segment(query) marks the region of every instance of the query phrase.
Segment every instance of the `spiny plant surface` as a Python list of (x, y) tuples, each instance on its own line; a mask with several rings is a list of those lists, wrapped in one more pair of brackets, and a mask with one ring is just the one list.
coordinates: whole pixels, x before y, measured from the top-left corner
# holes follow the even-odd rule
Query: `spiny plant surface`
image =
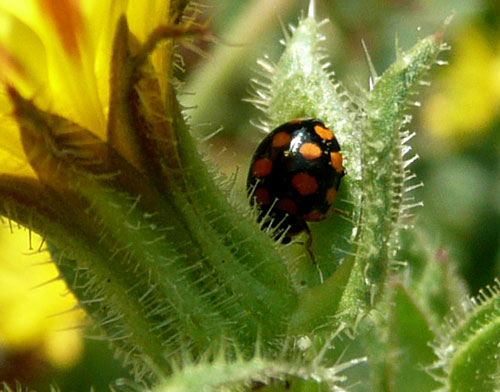
[[(159, 26), (144, 42), (133, 36), (124, 17), (117, 23), (111, 61), (110, 100), (105, 141), (71, 120), (42, 109), (11, 85), (6, 86), (27, 160), (36, 174), (36, 179), (5, 174), (0, 177), (1, 214), (43, 235), (61, 275), (97, 328), (131, 372), (134, 381), (120, 380), (115, 386), (154, 391), (284, 390), (307, 391), (498, 391), (499, 311), (497, 285), (479, 300), (461, 303), (466, 293), (451, 265), (438, 259), (420, 233), (405, 233), (408, 261), (420, 264), (420, 274), (406, 274), (396, 270), (402, 230), (408, 227), (412, 208), (419, 205), (407, 193), (420, 185), (408, 169), (413, 160), (407, 143), (414, 135), (407, 130), (415, 94), (446, 45), (442, 43), (442, 28), (405, 51), (398, 47), (395, 61), (380, 77), (373, 72), (369, 90), (352, 94), (335, 81), (321, 44), (321, 26), (310, 13), (285, 35), (283, 56), (275, 63), (260, 60), (266, 79), (254, 79), (255, 95), (251, 100), (266, 114), (261, 126), (268, 131), (294, 118), (311, 117), (322, 119), (335, 134), (342, 147), (346, 172), (335, 207), (342, 212), (312, 227), (314, 262), (298, 240), (284, 247), (261, 229), (246, 201), (235, 199), (202, 156), (183, 116), (172, 75), (175, 40), (205, 35), (206, 30), (196, 25), (181, 25), (178, 17), (172, 25)], [(169, 74), (159, 77), (153, 70), (151, 55), (161, 52)], [(183, 11), (185, 2), (172, 3), (171, 16)]]

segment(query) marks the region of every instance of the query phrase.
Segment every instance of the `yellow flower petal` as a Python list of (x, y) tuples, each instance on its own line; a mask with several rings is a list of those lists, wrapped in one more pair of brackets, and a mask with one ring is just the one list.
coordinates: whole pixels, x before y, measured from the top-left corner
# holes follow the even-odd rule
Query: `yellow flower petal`
[[(6, 350), (28, 350), (32, 348), (43, 347), (47, 354), (48, 359), (56, 366), (64, 366), (68, 365), (78, 358), (81, 353), (81, 330), (71, 328), (82, 325), (84, 315), (82, 311), (66, 311), (75, 308), (76, 300), (71, 296), (62, 281), (56, 281), (43, 285), (58, 276), (56, 267), (48, 262), (50, 258), (47, 252), (36, 252), (28, 248), (29, 241), (27, 230), (15, 228), (11, 234), (5, 224), (0, 229), (0, 241), (2, 252), (0, 259), (0, 320), (0, 345)], [(42, 239), (33, 234), (32, 243), (38, 245)], [(24, 255), (20, 255), (20, 249), (24, 249)]]
[(46, 357), (51, 364), (56, 368), (66, 368), (76, 363), (81, 356), (83, 351), (83, 341), (79, 330), (67, 330), (63, 331), (59, 330), (53, 330), (52, 333), (47, 334), (44, 346)]
[[(32, 97), (39, 108), (64, 116), (89, 130), (102, 139), (106, 139), (106, 118), (108, 109), (111, 48), (117, 20), (124, 12), (128, 17), (131, 30), (141, 40), (145, 39), (157, 25), (168, 23), (169, 1), (159, 0), (132, 1), (122, 0), (107, 2), (96, 0), (26, 0), (20, 1), (0, 0), (0, 62), (2, 73), (0, 80), (6, 80), (27, 97)], [(167, 81), (169, 61), (165, 61), (165, 54), (158, 50), (153, 56), (153, 65), (161, 79), (160, 84), (165, 87)], [(13, 138), (6, 143), (18, 143), (18, 139)], [(18, 154), (17, 148), (10, 148)], [(6, 126), (1, 123), (0, 130)]]
[(39, 6), (42, 12), (50, 18), (62, 44), (69, 56), (80, 57), (79, 42), (84, 35), (84, 27), (83, 16), (79, 4), (73, 0), (38, 0)]
[[(127, 18), (130, 30), (142, 41), (159, 25), (165, 25), (170, 22), (168, 18), (170, 7), (170, 0), (150, 0), (148, 1), (134, 1), (130, 2), (127, 12)], [(151, 57), (152, 64), (156, 72), (163, 95), (166, 89), (170, 72), (169, 68), (171, 64), (169, 51), (172, 48), (171, 43), (166, 43), (169, 49), (162, 51), (155, 51)]]
[[(106, 17), (106, 13), (117, 7), (113, 6), (103, 6), (98, 8), (95, 1), (77, 3), (73, 0), (28, 0), (21, 2), (1, 0), (0, 9), (13, 20), (16, 20), (34, 32), (33, 37), (26, 37), (13, 55), (24, 65), (34, 64), (47, 70), (47, 80), (38, 80), (31, 87), (31, 91), (39, 98), (36, 102), (43, 109), (51, 111), (71, 119), (100, 136), (105, 138), (105, 109), (107, 102), (107, 95), (99, 92), (102, 88), (107, 91), (108, 77), (97, 78), (95, 69), (96, 51), (104, 48), (98, 40), (107, 39), (110, 43), (113, 36), (103, 37), (99, 32), (104, 24), (110, 22)], [(45, 51), (35, 59), (29, 48), (38, 39)], [(108, 44), (108, 52), (102, 55), (111, 56)], [(101, 24), (89, 23), (95, 19)], [(98, 14), (99, 18), (94, 18), (92, 12)], [(86, 3), (85, 8), (79, 5)], [(13, 39), (5, 41), (12, 43)], [(14, 82), (16, 88), (20, 87)]]
[(465, 142), (475, 135), (483, 132), (493, 119), (497, 117), (500, 106), (500, 55), (487, 41), (480, 31), (475, 28), (470, 28), (465, 32), (460, 33), (460, 39), (454, 47), (455, 55), (450, 66), (444, 73), (438, 93), (432, 96), (424, 108), (424, 124), (434, 136)]
[[(30, 0), (20, 1), (0, 0), (0, 81), (10, 83), (25, 96), (32, 98), (40, 108), (64, 116), (90, 130), (103, 139), (106, 137), (106, 116), (108, 111), (111, 48), (117, 19), (127, 11), (127, 0), (118, 0), (104, 3), (98, 0), (88, 0), (80, 2), (73, 0)], [(11, 105), (5, 94), (4, 87), (0, 85), (0, 130), (2, 137), (0, 148), (1, 172), (34, 176), (32, 169), (26, 163), (17, 126), (10, 116), (12, 111)]]
[(5, 92), (0, 84), (0, 107), (6, 111), (4, 113), (0, 112), (0, 130), (2, 138), (2, 142), (0, 144), (0, 171), (3, 173), (7, 173), (22, 176), (37, 177), (31, 167), (27, 162), (21, 142), (17, 123), (14, 120), (9, 114), (13, 110), (10, 100), (7, 99)]
[[(41, 41), (35, 32), (24, 23), (14, 16), (6, 12), (0, 8), (0, 57), (1, 73), (0, 80), (7, 81), (11, 84), (15, 85), (22, 93), (27, 95), (40, 94), (38, 90), (40, 86), (47, 85), (48, 81), (48, 76), (45, 59), (46, 55), (44, 47)], [(5, 111), (4, 106), (0, 110)]]

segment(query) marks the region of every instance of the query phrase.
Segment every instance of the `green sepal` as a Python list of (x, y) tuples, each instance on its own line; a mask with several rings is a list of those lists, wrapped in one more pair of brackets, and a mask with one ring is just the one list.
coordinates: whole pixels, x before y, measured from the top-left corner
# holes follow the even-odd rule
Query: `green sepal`
[[(245, 293), (246, 286), (252, 283), (252, 279), (248, 279), (248, 272), (238, 269), (243, 264), (249, 264), (243, 269), (249, 269), (270, 287), (279, 287), (285, 291), (269, 303), (276, 304), (278, 309), (282, 309), (281, 304), (285, 303), (293, 307), (295, 295), (286, 268), (272, 241), (266, 239), (264, 244), (251, 239), (264, 238), (257, 225), (241, 218), (242, 210), (236, 210), (228, 203), (226, 195), (221, 192), (202, 158), (183, 118), (172, 82), (166, 86), (163, 96), (157, 81), (146, 68), (149, 64), (147, 57), (160, 41), (174, 37), (182, 37), (184, 30), (173, 26), (164, 26), (156, 29), (131, 60), (139, 77), (134, 73), (128, 76), (130, 89), (124, 96), (129, 96), (137, 92), (139, 99), (127, 107), (132, 117), (132, 127), (140, 139), (144, 156), (147, 156), (151, 171), (147, 177), (152, 178), (157, 187), (183, 216), (185, 224), (191, 230), (195, 240), (202, 244), (201, 249), (211, 248), (214, 254), (212, 267), (228, 277), (237, 292), (243, 290), (242, 298), (248, 298), (248, 304), (266, 297), (268, 290), (259, 284)], [(128, 36), (126, 24), (122, 21), (115, 40), (116, 51), (118, 58), (131, 56), (122, 47), (122, 40)], [(209, 224), (209, 229), (204, 230), (199, 224), (200, 217), (204, 217)], [(221, 252), (225, 245), (232, 248), (231, 253)], [(198, 27), (193, 30), (185, 30), (185, 34), (200, 32)], [(225, 266), (217, 261), (228, 258), (234, 261), (224, 260)], [(252, 263), (258, 263), (260, 268), (254, 269)], [(240, 273), (242, 277), (241, 282), (236, 278)], [(119, 58), (116, 63), (116, 67), (120, 67)], [(218, 246), (221, 239), (225, 244)], [(127, 101), (122, 96), (121, 101)]]
[(332, 75), (325, 66), (326, 63), (319, 23), (312, 16), (301, 20), (291, 36), (286, 36), (284, 52), (275, 66), (268, 64), (264, 68), (270, 72), (271, 81), (268, 87), (259, 92), (259, 96), (266, 96), (265, 109), (268, 128), (272, 129), (295, 118), (317, 118), (323, 121), (334, 133), (340, 144), (344, 158), (344, 165), (348, 174), (344, 177), (334, 204), (335, 208), (342, 210), (347, 219), (334, 213), (324, 222), (310, 224), (313, 238), (313, 249), (318, 267), (309, 262), (309, 274), (313, 274), (320, 270), (325, 278), (331, 275), (340, 265), (345, 253), (351, 246), (350, 240), (354, 238), (353, 227), (359, 214), (359, 191), (355, 179), (359, 177), (359, 131), (355, 126), (356, 114), (353, 110), (349, 95), (333, 79)]
[[(402, 237), (402, 250), (399, 257), (407, 261), (410, 272), (408, 285), (421, 304), (426, 308), (435, 328), (440, 328), (442, 321), (450, 317), (464, 317), (466, 312), (463, 306), (463, 301), (469, 294), (464, 281), (458, 274), (456, 263), (451, 253), (438, 241), (432, 239), (432, 234), (423, 231), (421, 225), (412, 230), (404, 233)], [(426, 225), (427, 231), (431, 230)]]
[(354, 257), (348, 257), (344, 261), (341, 267), (327, 279), (324, 283), (305, 290), (300, 293), (297, 309), (290, 319), (289, 330), (290, 334), (299, 334), (310, 333), (323, 327), (329, 329), (332, 327), (333, 321), (338, 313), (339, 304), (353, 268), (354, 261)]
[(138, 170), (145, 171), (149, 168), (149, 163), (144, 152), (144, 141), (137, 129), (139, 125), (130, 110), (130, 105), (137, 106), (139, 102), (139, 98), (134, 86), (137, 81), (137, 76), (134, 72), (135, 68), (132, 52), (137, 51), (137, 43), (129, 31), (125, 17), (121, 17), (118, 21), (113, 44), (110, 71), (110, 87), (109, 108), (107, 128), (107, 140), (110, 146), (117, 151)]
[(403, 284), (399, 282), (392, 282), (385, 302), (379, 304), (378, 310), (373, 310), (360, 326), (361, 336), (366, 348), (371, 376), (368, 390), (380, 392), (400, 391), (431, 392), (440, 385), (430, 374), (429, 369), (437, 358), (431, 346), (437, 338), (427, 311), (421, 308), (417, 301)]
[(52, 237), (58, 239), (58, 244), (63, 245), (69, 249), (77, 249), (83, 244), (80, 240), (82, 234), (74, 225), (69, 232), (66, 227), (70, 226), (71, 218), (65, 214), (65, 206), (61, 199), (51, 190), (43, 187), (39, 182), (32, 178), (15, 176), (4, 174), (0, 176), (0, 195), (2, 202), (0, 206), (0, 214), (40, 234), (43, 238)]
[[(119, 151), (87, 130), (59, 116), (43, 111), (11, 89), (9, 93), (15, 108), (14, 116), (19, 124), (25, 153), (41, 184), (55, 195), (65, 221), (59, 236), (65, 241), (48, 234), (46, 239), (62, 275), (83, 306), (91, 315), (133, 368), (135, 377), (141, 379), (146, 375), (165, 376), (171, 370), (169, 358), (188, 352), (195, 357), (208, 346), (230, 340), (245, 354), (253, 353), (257, 341), (267, 350), (277, 350), (276, 342), (286, 329), (287, 318), (296, 305), (296, 294), (287, 269), (273, 241), (261, 231), (251, 216), (242, 216), (241, 210), (227, 201), (227, 196), (220, 190), (198, 152), (180, 112), (173, 90), (168, 98), (171, 109), (171, 131), (151, 143), (155, 149), (164, 143), (175, 149), (178, 165), (171, 165), (167, 158), (157, 159), (160, 173), (150, 177), (144, 167), (137, 167), (127, 159), (126, 149)], [(158, 131), (153, 113), (143, 110), (145, 128), (128, 127), (146, 137), (142, 132)], [(131, 84), (145, 82), (141, 75), (133, 75)], [(129, 112), (138, 114), (137, 107), (131, 107)], [(142, 46), (138, 53), (148, 53)], [(163, 176), (167, 182), (157, 181)]]
[[(403, 197), (408, 179), (407, 162), (404, 157), (406, 135), (404, 128), (408, 121), (406, 117), (412, 95), (433, 64), (442, 49), (441, 34), (435, 34), (421, 40), (406, 52), (399, 52), (396, 60), (383, 75), (373, 80), (374, 86), (368, 94), (358, 124), (362, 129), (361, 144), (361, 181), (359, 185), (361, 189), (361, 207), (356, 256), (356, 272), (346, 290), (346, 302), (339, 308), (347, 311), (347, 317), (353, 319), (358, 314), (360, 305), (368, 309), (381, 298), (388, 274), (388, 268), (395, 260), (396, 253), (399, 247), (399, 233), (405, 226), (406, 210), (412, 206), (404, 206)], [(354, 297), (359, 300), (353, 305), (349, 297)]]
[[(207, 174), (203, 194), (177, 194), (175, 201), (160, 196), (153, 185), (107, 145), (82, 128), (62, 118), (39, 110), (16, 93), (12, 92), (26, 153), (43, 184), (58, 194), (65, 211), (71, 211), (74, 222), (67, 222), (69, 227), (78, 227), (87, 244), (82, 248), (89, 253), (75, 258), (81, 265), (74, 268), (91, 270), (89, 280), (98, 284), (94, 290), (82, 290), (80, 300), (85, 303), (104, 290), (112, 289), (105, 298), (110, 302), (107, 306), (122, 316), (123, 327), (138, 324), (124, 317), (126, 313), (147, 319), (151, 316), (141, 311), (138, 299), (148, 294), (160, 309), (155, 309), (155, 317), (141, 323), (145, 329), (126, 336), (146, 336), (150, 329), (158, 332), (158, 336), (167, 335), (177, 336), (171, 350), (165, 342), (164, 353), (155, 355), (160, 359), (178, 350), (183, 340), (179, 334), (193, 338), (189, 346), (201, 349), (209, 341), (217, 341), (225, 336), (238, 339), (243, 346), (252, 347), (259, 336), (266, 345), (285, 328), (285, 318), (295, 304), (294, 291), (290, 285), (286, 269), (272, 243), (268, 250), (256, 241), (260, 238), (270, 241), (256, 226), (252, 227), (240, 219), (236, 223), (236, 214), (226, 214), (229, 205), (210, 183), (207, 170), (192, 173)], [(213, 201), (204, 203), (204, 211), (195, 203), (211, 196)], [(119, 297), (120, 290), (127, 291), (127, 287), (137, 287), (135, 291)], [(234, 221), (230, 229), (219, 226), (229, 219)], [(219, 211), (208, 207), (215, 202), (221, 203)], [(48, 242), (56, 244), (56, 240), (48, 238)], [(115, 288), (108, 282), (118, 282)], [(212, 195), (206, 191), (210, 185)], [(236, 243), (236, 238), (246, 239)], [(162, 347), (159, 341), (154, 347)]]
[(493, 287), (488, 286), (486, 291), (481, 290), (479, 297), (473, 298), (468, 302), (464, 302), (464, 306), (469, 305), (469, 313), (464, 317), (449, 321), (447, 336), (439, 342), (436, 348), (436, 352), (440, 359), (435, 366), (437, 371), (444, 371), (445, 376), (440, 379), (443, 385), (443, 390), (454, 392), (482, 392), (497, 391), (500, 387), (499, 377), (500, 361), (500, 348), (498, 343), (500, 339), (500, 318), (498, 310), (500, 306), (500, 293), (497, 281)]
[[(211, 340), (216, 340), (225, 334), (227, 324), (204, 296), (204, 292), (216, 292), (216, 283), (208, 277), (196, 287), (192, 282), (200, 281), (199, 275), (184, 264), (183, 259), (200, 260), (204, 258), (198, 247), (185, 246), (192, 238), (177, 213), (167, 201), (163, 200), (152, 185), (111, 148), (84, 129), (60, 117), (41, 111), (15, 93), (11, 91), (26, 153), (42, 184), (54, 194), (62, 216), (74, 221), (65, 221), (60, 238), (78, 238), (79, 250), (57, 237), (47, 236), (47, 242), (51, 244), (54, 257), (64, 260), (69, 253), (71, 269), (60, 268), (61, 274), (84, 306), (99, 298), (106, 310), (102, 318), (95, 321), (108, 333), (109, 338), (129, 347), (126, 357), (146, 364), (160, 374), (166, 375), (169, 367), (166, 358), (185, 344), (200, 350)], [(75, 275), (85, 270), (86, 281), (75, 285)], [(177, 342), (163, 342), (164, 335), (177, 335)], [(216, 303), (228, 302), (214, 294), (211, 299)], [(144, 309), (143, 301), (153, 308), (149, 311)], [(117, 339), (117, 328), (125, 338)], [(110, 314), (115, 315), (113, 324), (109, 322)], [(142, 367), (132, 363), (136, 370)]]

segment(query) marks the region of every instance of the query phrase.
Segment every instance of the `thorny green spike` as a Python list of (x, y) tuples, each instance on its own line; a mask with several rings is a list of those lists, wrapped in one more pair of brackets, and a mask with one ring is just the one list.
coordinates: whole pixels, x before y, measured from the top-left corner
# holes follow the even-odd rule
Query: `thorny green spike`
[(364, 40), (361, 40), (363, 48), (369, 68), (371, 77), (369, 82), (370, 86), (370, 90), (372, 90), (374, 85), (377, 81), (379, 77), (377, 73), (373, 63), (370, 55), (368, 49)]
[(315, 0), (310, 0), (309, 6), (308, 9), (307, 17), (313, 19), (317, 18), (316, 17), (316, 4)]
[(336, 364), (331, 367), (325, 367), (313, 360), (310, 364), (290, 363), (280, 360), (268, 360), (258, 357), (247, 360), (239, 359), (229, 362), (220, 357), (213, 362), (185, 363), (182, 371), (174, 375), (154, 389), (154, 392), (186, 392), (203, 390), (208, 391), (218, 391), (224, 388), (231, 390), (249, 390), (261, 386), (269, 385), (279, 391), (289, 389), (291, 383), (296, 390), (313, 391), (332, 391), (345, 392), (341, 385), (346, 379), (340, 373), (344, 370), (365, 361), (365, 357), (358, 359)]

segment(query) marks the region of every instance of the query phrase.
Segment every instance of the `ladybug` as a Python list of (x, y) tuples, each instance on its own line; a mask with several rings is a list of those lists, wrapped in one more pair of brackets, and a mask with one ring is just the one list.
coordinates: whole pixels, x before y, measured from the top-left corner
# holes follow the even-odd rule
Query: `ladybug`
[(292, 237), (304, 231), (310, 233), (306, 222), (323, 220), (332, 212), (331, 207), (345, 172), (342, 164), (343, 160), (339, 144), (332, 131), (328, 129), (322, 121), (315, 119), (295, 119), (277, 127), (262, 140), (253, 156), (247, 179), (247, 191), (251, 205), (257, 207), (258, 219), (264, 229), (273, 228), (274, 235), (284, 243), (289, 243)]

